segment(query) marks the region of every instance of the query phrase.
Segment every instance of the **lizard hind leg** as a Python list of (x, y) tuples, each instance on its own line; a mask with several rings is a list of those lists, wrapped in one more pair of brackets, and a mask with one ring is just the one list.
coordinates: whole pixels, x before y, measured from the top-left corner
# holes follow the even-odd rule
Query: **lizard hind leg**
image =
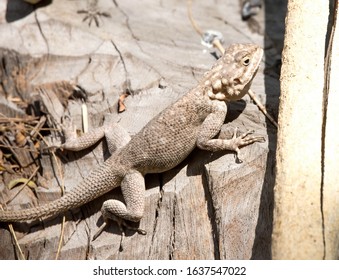
[(127, 173), (121, 183), (121, 188), (125, 203), (118, 200), (112, 199), (105, 201), (102, 206), (101, 210), (104, 220), (103, 226), (99, 228), (98, 232), (94, 235), (93, 240), (95, 240), (107, 226), (111, 220), (117, 222), (122, 235), (122, 240), (125, 235), (124, 229), (128, 229), (136, 231), (140, 234), (146, 235), (146, 231), (139, 228), (135, 228), (130, 226), (126, 223), (126, 220), (134, 222), (138, 222), (142, 218), (144, 210), (144, 199), (145, 187), (144, 178), (142, 174), (138, 171), (132, 170)]
[(72, 123), (68, 118), (64, 118), (62, 127), (66, 142), (59, 147), (64, 149), (74, 151), (78, 151), (83, 150), (92, 146), (99, 141), (105, 137), (107, 144), (109, 152), (112, 155), (115, 151), (124, 146), (129, 142), (131, 138), (127, 131), (120, 125), (114, 121), (113, 117), (109, 114), (105, 116), (105, 120), (103, 126), (98, 127), (92, 129), (88, 132), (79, 137), (78, 138), (76, 133), (75, 128)]

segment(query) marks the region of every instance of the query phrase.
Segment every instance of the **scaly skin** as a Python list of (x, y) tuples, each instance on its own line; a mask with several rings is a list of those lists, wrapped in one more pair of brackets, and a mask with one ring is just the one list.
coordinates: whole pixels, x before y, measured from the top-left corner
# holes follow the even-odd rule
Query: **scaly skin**
[[(144, 209), (144, 196), (145, 188), (143, 176), (147, 173), (157, 173), (166, 171), (173, 168), (185, 159), (195, 147), (211, 151), (226, 150), (232, 150), (239, 153), (239, 147), (258, 141), (263, 141), (263, 137), (255, 137), (247, 133), (229, 140), (213, 139), (220, 130), (226, 116), (227, 110), (226, 102), (242, 98), (247, 92), (259, 66), (263, 52), (261, 48), (252, 44), (234, 44), (229, 47), (225, 53), (205, 75), (198, 85), (177, 101), (155, 117), (138, 133), (130, 140), (120, 142), (119, 147), (103, 165), (94, 171), (82, 182), (75, 188), (60, 199), (39, 207), (16, 211), (0, 211), (0, 221), (23, 221), (54, 216), (65, 211), (82, 205), (121, 185), (123, 197), (126, 204), (116, 200), (108, 200), (103, 204), (102, 211), (105, 222), (109, 219), (120, 221), (125, 220), (138, 221), (142, 218)], [(98, 134), (93, 133), (89, 135), (91, 141), (82, 139), (81, 143), (93, 143), (104, 135), (102, 128)], [(78, 149), (74, 143), (65, 142), (64, 147), (71, 149)]]

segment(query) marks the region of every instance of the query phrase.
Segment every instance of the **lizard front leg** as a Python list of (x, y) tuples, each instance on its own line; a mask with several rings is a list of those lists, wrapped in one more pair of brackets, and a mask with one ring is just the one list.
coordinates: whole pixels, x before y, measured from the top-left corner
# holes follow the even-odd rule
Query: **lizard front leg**
[(255, 132), (252, 130), (250, 130), (238, 136), (237, 135), (238, 128), (234, 129), (233, 137), (230, 139), (213, 139), (209, 140), (204, 143), (204, 149), (212, 151), (225, 150), (229, 150), (234, 151), (236, 152), (236, 156), (237, 162), (241, 163), (242, 159), (240, 155), (240, 147), (245, 146), (251, 144), (255, 142), (265, 142), (265, 138), (261, 136), (259, 136), (251, 135)]
[(254, 131), (249, 131), (237, 137), (237, 128), (235, 129), (233, 137), (230, 139), (211, 139), (219, 133), (227, 112), (227, 107), (225, 103), (221, 101), (214, 100), (216, 109), (212, 114), (208, 115), (202, 124), (198, 133), (197, 142), (197, 147), (201, 149), (211, 151), (230, 150), (236, 152), (236, 157), (238, 162), (242, 162), (240, 155), (240, 147), (251, 144), (255, 142), (264, 142), (265, 138), (261, 136), (257, 136), (251, 135)]

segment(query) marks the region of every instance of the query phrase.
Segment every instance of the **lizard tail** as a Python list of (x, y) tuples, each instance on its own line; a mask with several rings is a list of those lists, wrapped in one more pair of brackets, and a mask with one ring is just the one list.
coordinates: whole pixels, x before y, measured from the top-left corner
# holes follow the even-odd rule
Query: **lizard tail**
[(121, 180), (121, 176), (117, 175), (117, 170), (112, 170), (112, 166), (106, 163), (99, 168), (93, 171), (89, 176), (70, 192), (58, 199), (49, 203), (47, 203), (38, 207), (14, 211), (6, 210), (4, 211), (0, 210), (0, 221), (5, 222), (16, 222), (30, 220), (35, 220), (41, 218), (46, 218), (54, 216), (74, 208), (79, 207), (100, 196), (120, 185)]

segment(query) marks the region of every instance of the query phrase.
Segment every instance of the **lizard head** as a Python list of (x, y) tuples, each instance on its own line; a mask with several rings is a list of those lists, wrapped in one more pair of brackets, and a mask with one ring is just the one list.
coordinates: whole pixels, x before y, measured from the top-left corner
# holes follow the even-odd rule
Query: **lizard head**
[(204, 83), (208, 96), (212, 99), (216, 99), (224, 101), (229, 101), (241, 99), (248, 91), (252, 81), (259, 67), (260, 62), (263, 55), (263, 49), (254, 44), (233, 44), (228, 47), (223, 55), (205, 76)]

